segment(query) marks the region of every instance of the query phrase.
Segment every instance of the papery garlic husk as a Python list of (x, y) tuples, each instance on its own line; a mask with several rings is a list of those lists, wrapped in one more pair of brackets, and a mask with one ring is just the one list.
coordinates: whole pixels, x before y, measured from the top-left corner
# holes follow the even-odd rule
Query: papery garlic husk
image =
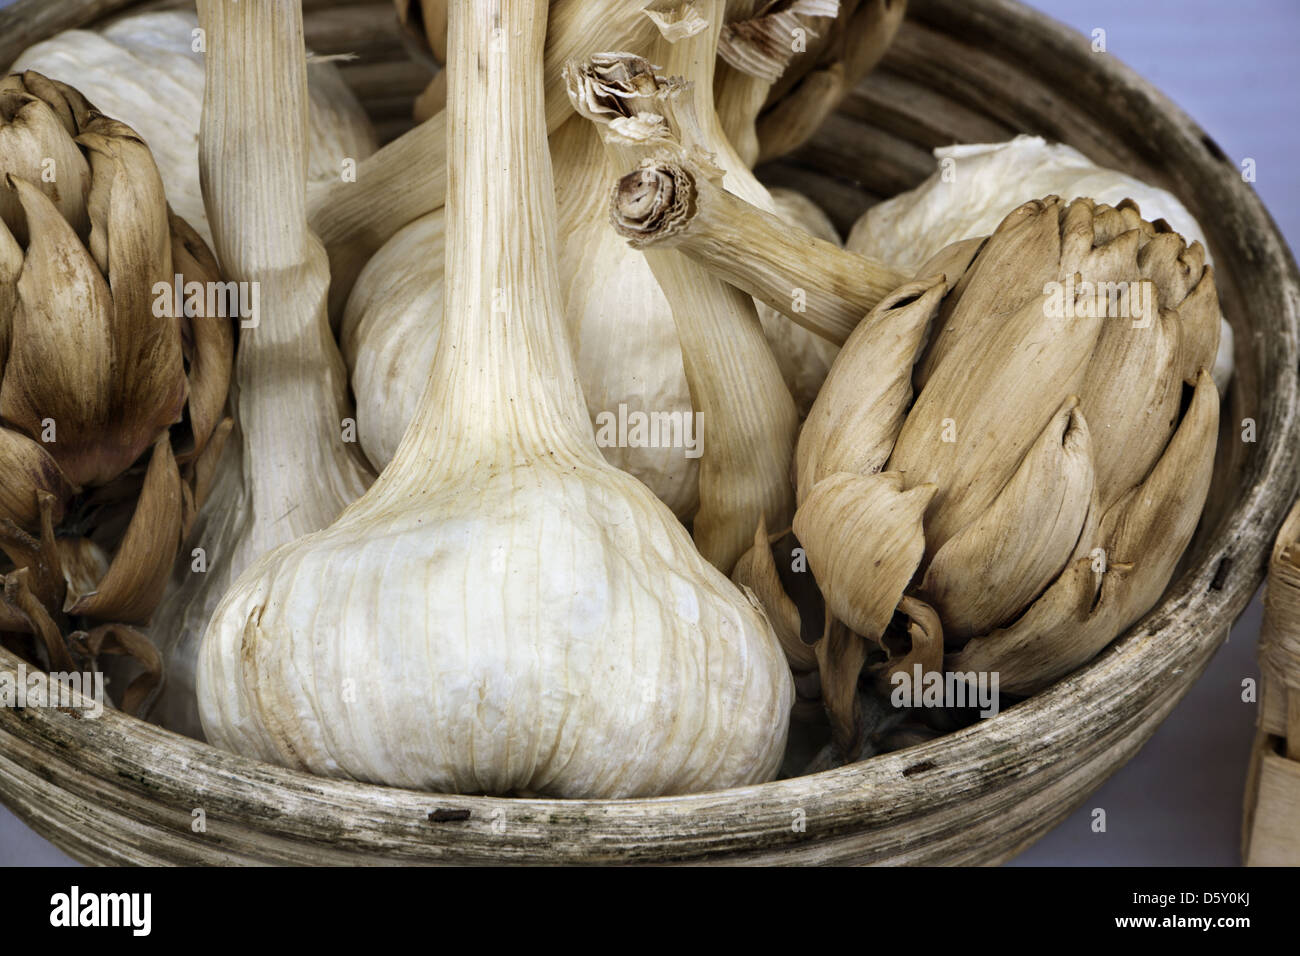
[[(809, 418), (799, 450), (799, 482), (815, 481), (821, 467), (852, 467), (859, 444), (837, 442), (836, 415), (870, 454), (856, 459), (859, 468), (899, 473), (906, 488), (934, 488), (924, 519), (924, 557), (911, 593), (937, 610), (949, 645), (970, 642), (948, 662), (956, 670), (999, 670), (1003, 691), (1029, 693), (1087, 660), (1155, 603), (1197, 524), (1215, 457), (1218, 398), (1210, 377), (1220, 319), (1211, 270), (1198, 243), (1188, 246), (1163, 223), (1149, 224), (1128, 199), (1113, 208), (1083, 198), (1067, 204), (1055, 196), (1027, 203), (1010, 213), (987, 240), (959, 243), (926, 264), (947, 262), (948, 280), (928, 279), (901, 290), (903, 307), (932, 317), (929, 338), (914, 367), (910, 363), (920, 322), (864, 322), (846, 344)], [(839, 582), (821, 573), (816, 578), (829, 607), (842, 609), (872, 581), (868, 570)], [(844, 554), (872, 552), (847, 532), (839, 540), (827, 520), (824, 531)], [(876, 416), (855, 435), (851, 412), (857, 393)], [(874, 384), (857, 365), (865, 356), (884, 356)], [(910, 368), (921, 389), (904, 418)], [(877, 639), (876, 622), (855, 618), (855, 631)], [(887, 460), (877, 464), (894, 428), (898, 431)], [(1179, 416), (1185, 388), (1192, 388), (1191, 403)], [(821, 485), (801, 494), (801, 511)]]
[[(133, 129), (100, 113), (79, 91), (31, 71), (0, 79), (0, 317), (4, 346), (0, 351), (0, 450), (6, 465), (0, 477), (0, 512), (7, 588), (22, 596), (20, 629), (40, 636), (51, 661), (64, 663), (73, 631), (148, 622), (161, 597), (167, 574), (203, 493), (200, 464), (220, 443), (233, 346), (231, 319), (207, 314), (204, 294), (192, 301), (183, 291), (190, 282), (204, 284), (221, 279), (211, 253), (191, 227), (170, 211), (154, 157)], [(141, 661), (156, 685), (155, 654)], [(127, 654), (139, 646), (132, 638), (112, 645)]]
[(385, 467), (394, 455), (418, 405), (438, 343), (443, 303), (444, 211), (440, 208), (403, 228), (372, 257), (356, 280), (343, 317), (339, 341), (356, 401), (358, 440), (376, 470)]
[(218, 608), (203, 643), (198, 682), (204, 725), (212, 742), (261, 759), (333, 776), (451, 792), (620, 798), (713, 789), (768, 779), (779, 766), (794, 688), (769, 622), (748, 598), (700, 557), (678, 520), (641, 483), (606, 464), (598, 451), (567, 343), (555, 260), (555, 217), (542, 107), (542, 57), (546, 4), (540, 0), (477, 0), (450, 5), (448, 124), (447, 290), (441, 342), (420, 409), (396, 456), (372, 488), (327, 529), (280, 548), (246, 571)]
[[(990, 234), (1010, 210), (1027, 201), (1047, 195), (1057, 195), (1068, 201), (1082, 196), (1117, 207), (1123, 199), (1133, 199), (1148, 222), (1166, 221), (1174, 232), (1206, 248), (1204, 232), (1182, 203), (1172, 194), (1120, 172), (1100, 167), (1073, 147), (1022, 134), (1004, 143), (954, 145), (933, 151), (940, 167), (921, 185), (872, 207), (858, 220), (846, 241), (846, 248), (865, 257), (890, 264), (905, 271), (919, 270), (922, 264), (952, 242)], [(1232, 371), (1232, 333), (1226, 322), (1221, 322), (1220, 347), (1212, 372), (1222, 395)]]
[[(204, 84), (204, 51), (200, 44), (197, 15), (184, 10), (132, 14), (117, 19), (99, 31), (69, 30), (33, 45), (18, 56), (12, 70), (33, 70), (75, 86), (104, 113), (127, 124), (137, 131), (153, 153), (171, 206), (211, 245), (212, 239), (200, 187), (197, 150)], [(345, 158), (359, 162), (375, 151), (378, 142), (367, 116), (332, 61), (309, 63), (310, 92), (309, 177), (314, 182), (339, 181)]]

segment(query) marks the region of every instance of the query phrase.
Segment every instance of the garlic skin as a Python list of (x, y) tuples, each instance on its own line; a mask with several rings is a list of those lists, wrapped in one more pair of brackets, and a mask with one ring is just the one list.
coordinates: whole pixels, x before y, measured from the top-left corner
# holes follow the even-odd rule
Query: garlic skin
[(444, 208), (440, 208), (403, 227), (366, 264), (353, 287), (343, 317), (339, 341), (356, 399), (358, 440), (369, 461), (379, 470), (391, 461), (419, 403), (437, 349), (443, 304)]
[[(1148, 221), (1163, 219), (1190, 244), (1198, 240), (1206, 250), (1206, 262), (1213, 262), (1202, 229), (1180, 201), (1171, 193), (1114, 170), (1100, 167), (1074, 148), (1027, 134), (1002, 143), (954, 145), (933, 150), (940, 168), (918, 187), (872, 207), (856, 222), (845, 244), (846, 249), (912, 274), (941, 250), (957, 241), (991, 234), (1011, 209), (1041, 196), (1058, 195), (1066, 202), (1083, 197), (1114, 207), (1127, 197), (1135, 201)], [(1233, 369), (1233, 337), (1227, 322), (1222, 320), (1219, 350), (1212, 373), (1220, 394), (1224, 394)], [(951, 170), (945, 182), (945, 167)]]
[[(644, 485), (605, 462), (596, 446), (568, 343), (556, 265), (556, 219), (542, 105), (542, 59), (547, 4), (542, 0), (467, 0), (449, 6), (447, 285), (442, 340), (417, 414), (394, 459), (371, 488), (329, 527), (272, 551), (242, 575), (213, 616), (200, 650), (198, 689), (203, 723), (211, 742), (249, 756), (336, 777), (450, 792), (613, 798), (709, 790), (766, 780), (778, 771), (794, 685), (770, 625), (755, 602), (704, 561), (675, 517)], [(254, 17), (253, 4), (213, 4), (227, 15)], [(249, 31), (245, 35), (273, 43), (274, 31)]]
[[(204, 53), (192, 49), (199, 18), (193, 12), (172, 11), (136, 14), (117, 19), (100, 31), (69, 30), (33, 45), (18, 56), (12, 71), (34, 70), (77, 87), (100, 111), (133, 127), (146, 142), (156, 160), (170, 206), (212, 246), (213, 240), (205, 211), (199, 178), (198, 141), (204, 86)], [(313, 183), (339, 179), (343, 158), (361, 160), (376, 151), (377, 141), (368, 117), (332, 62), (315, 62), (308, 67), (310, 89), (308, 175)]]

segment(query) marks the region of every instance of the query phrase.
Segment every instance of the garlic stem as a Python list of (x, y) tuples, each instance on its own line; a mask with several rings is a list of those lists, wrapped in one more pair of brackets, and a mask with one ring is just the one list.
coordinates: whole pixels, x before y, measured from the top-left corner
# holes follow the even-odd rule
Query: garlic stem
[(346, 372), (329, 326), (325, 307), (329, 276), (324, 248), (307, 227), (304, 166), (305, 60), (300, 6), (295, 3), (229, 3), (222, 0), (200, 0), (200, 21), (209, 38), (205, 100), (200, 132), (199, 155), (215, 249), (227, 278), (260, 290), (256, 326), (242, 328), (231, 396), (236, 428), (211, 479), (211, 499), (198, 516), (191, 541), (205, 552), (206, 571), (197, 573), (188, 554), (182, 554), (151, 628), (164, 650), (168, 680), (153, 716), (175, 731), (201, 736), (194, 686), (196, 658), (203, 631), (218, 601), (238, 575), (264, 553), (330, 523), (373, 479), (356, 446), (342, 441), (348, 408)]
[[(473, 49), (481, 30), (491, 36), (490, 54), (498, 63), (485, 69), (486, 79), (448, 73), (448, 122), (453, 133), (447, 158), (458, 174), (447, 196), (444, 325), (435, 362), (420, 408), (376, 490), (419, 483), (431, 476), (431, 461), (441, 473), (506, 466), (521, 456), (540, 457), (580, 448), (584, 459), (596, 454), (590, 440), (591, 426), (564, 328), (554, 249), (555, 203), (549, 149), (540, 125), (530, 121), (542, 111), (536, 79), (524, 69), (532, 58), (528, 33), (547, 17), (533, 9), (537, 1), (475, 4), (450, 20), (465, 33), (449, 40), (449, 49)], [(487, 16), (515, 21), (511, 31)]]
[[(340, 508), (367, 487), (369, 476), (355, 445), (342, 441), (342, 424), (348, 416), (346, 373), (324, 311), (329, 272), (321, 244), (308, 228), (306, 212), (306, 71), (300, 10), (292, 17), (284, 11), (297, 4), (234, 4), (205, 0), (198, 7), (211, 44), (200, 138), (200, 161), (216, 252), (226, 277), (259, 289), (257, 315), (243, 323), (236, 368), (239, 391), (235, 409), (248, 460), (245, 469), (257, 520), (256, 535), (274, 543), (330, 522)], [(251, 82), (249, 76), (268, 77), (265, 82)]]
[[(704, 451), (700, 467), (700, 507), (694, 522), (696, 545), (714, 565), (727, 572), (750, 546), (760, 519), (770, 527), (783, 527), (793, 515), (793, 489), (787, 473), (799, 420), (794, 403), (766, 340), (751, 298), (675, 250), (646, 250), (645, 257), (673, 311), (694, 406), (704, 419)], [(570, 72), (570, 93), (579, 112), (603, 126), (607, 151), (616, 165), (639, 160), (675, 137), (713, 143), (721, 139), (711, 101), (714, 52), (722, 11), (722, 0), (694, 5), (709, 17), (709, 27), (675, 42), (664, 40), (655, 55), (687, 82), (664, 82), (654, 75), (647, 62), (631, 55), (608, 54)], [(631, 203), (673, 203), (673, 196), (661, 194), (668, 181), (649, 177), (637, 183)]]
[[(611, 216), (615, 229), (637, 249), (674, 248), (691, 257), (720, 279), (743, 290), (805, 328), (840, 346), (863, 317), (909, 276), (811, 236), (718, 187), (685, 153), (670, 146), (661, 148), (660, 159), (648, 161), (619, 180), (613, 196)], [(641, 184), (652, 180), (664, 184), (654, 194), (647, 194)]]
[(805, 48), (810, 39), (814, 42), (826, 31), (835, 26), (834, 20), (841, 12), (840, 0), (780, 0), (764, 5), (760, 15), (756, 4), (748, 4), (748, 12), (739, 17), (730, 16), (721, 36), (718, 53), (724, 62), (718, 66), (715, 90), (718, 112), (727, 136), (747, 165), (753, 167), (760, 157), (760, 142), (757, 121), (775, 81), (781, 77), (800, 48)]

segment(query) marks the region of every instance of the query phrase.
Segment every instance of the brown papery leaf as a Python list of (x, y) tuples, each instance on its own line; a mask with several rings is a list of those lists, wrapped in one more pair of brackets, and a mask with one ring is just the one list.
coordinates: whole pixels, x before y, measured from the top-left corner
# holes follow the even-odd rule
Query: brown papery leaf
[(162, 596), (181, 538), (183, 507), (180, 477), (168, 438), (164, 435), (155, 444), (139, 501), (122, 542), (97, 590), (71, 604), (66, 610), (72, 614), (128, 623), (147, 623)]
[(142, 716), (149, 699), (162, 680), (162, 657), (158, 650), (144, 633), (129, 626), (118, 624), (107, 624), (95, 628), (88, 632), (78, 631), (69, 636), (69, 640), (76, 643), (92, 658), (121, 655), (130, 657), (142, 667), (143, 671), (131, 680), (119, 703), (120, 710), (135, 716)]
[(892, 471), (868, 476), (837, 473), (818, 483), (795, 514), (794, 529), (831, 615), (870, 640), (880, 639), (922, 558), (924, 547), (922, 516), (936, 489), (930, 484), (903, 491), (902, 476)]
[(111, 291), (95, 263), (62, 215), (38, 189), (22, 180), (14, 179), (31, 234), (24, 267), (17, 284), (18, 302), (12, 322), (9, 354), (0, 391), (0, 415), (35, 439), (53, 425), (56, 439), (45, 446), (69, 480), (80, 487), (109, 480), (130, 465), (143, 449), (124, 448), (118, 443), (113, 422), (114, 358)]
[(828, 615), (823, 638), (816, 644), (816, 655), (820, 674), (823, 699), (832, 727), (832, 741), (842, 756), (856, 754), (861, 746), (861, 731), (857, 689), (858, 680), (867, 657), (868, 646), (865, 640)]
[(836, 472), (866, 475), (879, 471), (888, 459), (912, 398), (912, 366), (924, 343), (927, 330), (949, 286), (942, 274), (906, 284), (884, 299), (852, 332), (833, 364), (801, 430), (795, 454), (796, 498), (801, 504), (819, 481)]
[(27, 531), (38, 531), (40, 523), (40, 509), (37, 494), (38, 490), (49, 493), (54, 498), (53, 521), (56, 525), (63, 520), (64, 506), (75, 490), (68, 482), (54, 460), (42, 446), (19, 432), (0, 427), (0, 517), (7, 518)]
[(1211, 376), (1202, 368), (1190, 406), (1167, 450), (1145, 481), (1114, 505), (1102, 519), (1100, 533), (1106, 564), (1095, 604), (1087, 598), (1095, 575), (1088, 556), (1078, 558), (1014, 625), (974, 639), (948, 660), (950, 670), (999, 671), (1002, 690), (1016, 694), (1031, 694), (1088, 660), (1150, 608), (1164, 590), (1197, 524), (1212, 475), (1218, 424), (1218, 396)]
[(760, 519), (752, 548), (742, 556), (733, 570), (732, 581), (752, 591), (765, 610), (792, 669), (797, 672), (817, 669), (817, 659), (815, 649), (801, 639), (801, 622), (798, 608), (785, 591), (777, 570), (765, 521)]
[[(178, 464), (185, 465), (202, 453), (224, 413), (231, 378), (235, 336), (233, 318), (206, 314), (206, 301), (203, 310), (183, 318), (184, 340), (189, 346), (186, 351), (189, 389), (188, 406), (194, 445), (177, 454)], [(169, 211), (173, 267), (183, 278), (183, 285), (198, 281), (205, 286), (221, 280), (217, 262), (200, 235), (182, 219)]]
[(1009, 621), (1041, 593), (1064, 568), (1076, 546), (1089, 511), (1093, 483), (1092, 442), (1076, 398), (1071, 398), (1062, 406), (1025, 457), (1017, 471), (985, 513), (942, 546), (927, 569), (920, 592), (940, 611), (951, 637), (968, 638)]

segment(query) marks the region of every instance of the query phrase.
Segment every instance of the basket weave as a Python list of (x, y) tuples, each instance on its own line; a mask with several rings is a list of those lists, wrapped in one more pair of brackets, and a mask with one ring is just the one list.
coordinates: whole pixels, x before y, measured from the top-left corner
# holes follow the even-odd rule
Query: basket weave
[(1300, 501), (1285, 522), (1274, 549), (1267, 579), (1259, 652), (1261, 675), (1258, 725), (1248, 777), (1243, 835), (1243, 855), (1247, 865), (1277, 865), (1300, 866)]
[[(990, 863), (1008, 859), (1060, 821), (1137, 751), (1197, 678), (1260, 583), (1275, 534), (1300, 482), (1300, 424), (1297, 388), (1300, 275), (1274, 225), (1235, 165), (1204, 132), (1146, 83), (1110, 56), (1094, 54), (1087, 39), (1009, 0), (911, 0), (909, 16), (881, 68), (856, 89), (805, 148), (759, 170), (768, 183), (801, 189), (828, 211), (842, 230), (878, 198), (914, 186), (934, 169), (930, 149), (955, 142), (1002, 140), (1022, 131), (1069, 143), (1103, 164), (1137, 175), (1178, 195), (1207, 230), (1225, 313), (1236, 331), (1237, 374), (1227, 397), (1215, 477), (1204, 518), (1178, 574), (1159, 605), (1101, 656), (1047, 690), (985, 722), (931, 742), (820, 774), (734, 790), (657, 800), (573, 801), (441, 796), (312, 777), (222, 752), (114, 712), (88, 721), (51, 709), (0, 710), (0, 798), (35, 829), (77, 859), (101, 863), (456, 863), (727, 862)], [(308, 42), (318, 53), (357, 52), (342, 70), (386, 138), (398, 134), (429, 73), (407, 61), (388, 0), (346, 3), (306, 0)], [(36, 39), (126, 10), (171, 5), (120, 0), (22, 0), (0, 14), (0, 61), (6, 64)], [(1261, 442), (1243, 444), (1237, 422), (1255, 420)], [(16, 670), (19, 661), (0, 650), (0, 670)], [(195, 809), (205, 811), (206, 831), (192, 830)]]

